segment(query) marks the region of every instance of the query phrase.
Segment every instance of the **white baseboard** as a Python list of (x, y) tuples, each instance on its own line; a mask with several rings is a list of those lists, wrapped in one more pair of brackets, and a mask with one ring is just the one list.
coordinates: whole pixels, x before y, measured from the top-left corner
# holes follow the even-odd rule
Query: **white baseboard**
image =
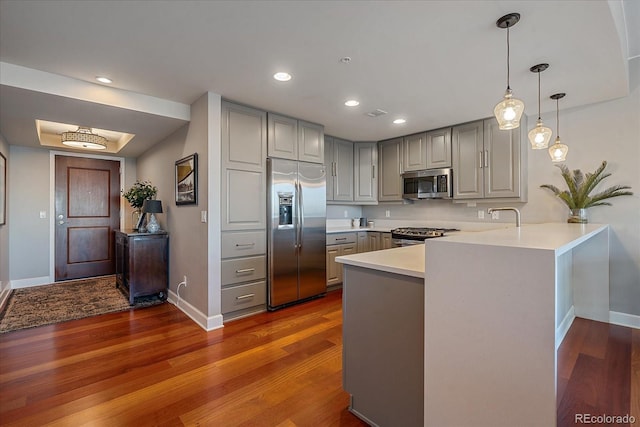
[(627, 327), (638, 329), (640, 329), (640, 316), (625, 313), (610, 311), (609, 314), (609, 323)]
[(10, 288), (12, 289), (25, 288), (44, 285), (51, 283), (50, 276), (44, 276), (42, 277), (37, 277), (25, 279), (11, 280), (10, 283)]
[(560, 324), (556, 329), (555, 337), (556, 349), (557, 350), (562, 342), (567, 333), (575, 318), (575, 308), (573, 304), (563, 319)]
[(168, 291), (168, 301), (173, 304), (201, 327), (207, 331), (214, 330), (223, 327), (223, 317), (221, 314), (208, 317), (197, 309), (192, 305), (183, 299), (178, 299), (178, 295), (171, 290)]

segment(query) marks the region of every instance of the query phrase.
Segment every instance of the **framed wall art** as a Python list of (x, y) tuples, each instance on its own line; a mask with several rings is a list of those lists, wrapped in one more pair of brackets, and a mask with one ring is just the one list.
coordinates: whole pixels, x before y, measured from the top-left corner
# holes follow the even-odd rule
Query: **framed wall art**
[(7, 161), (5, 156), (0, 152), (0, 225), (6, 224), (6, 218), (7, 190), (6, 186), (7, 178)]
[(197, 204), (197, 179), (198, 175), (197, 162), (197, 153), (194, 153), (175, 162), (175, 201), (176, 205), (182, 205)]

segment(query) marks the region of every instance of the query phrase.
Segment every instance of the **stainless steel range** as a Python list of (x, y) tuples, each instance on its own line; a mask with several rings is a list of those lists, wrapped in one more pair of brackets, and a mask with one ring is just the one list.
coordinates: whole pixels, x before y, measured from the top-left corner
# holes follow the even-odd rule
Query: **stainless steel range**
[(392, 236), (392, 243), (393, 247), (398, 247), (422, 244), (427, 239), (446, 236), (446, 233), (460, 231), (459, 229), (445, 228), (410, 227), (403, 227), (391, 230)]

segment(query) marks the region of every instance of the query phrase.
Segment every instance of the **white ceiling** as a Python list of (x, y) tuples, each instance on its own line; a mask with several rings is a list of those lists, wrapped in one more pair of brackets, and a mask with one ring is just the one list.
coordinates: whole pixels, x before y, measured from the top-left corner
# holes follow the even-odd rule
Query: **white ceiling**
[[(378, 140), (490, 116), (506, 87), (506, 31), (496, 27), (495, 21), (505, 13), (520, 12), (521, 20), (511, 31), (511, 83), (515, 96), (524, 100), (529, 116), (537, 114), (537, 76), (529, 71), (530, 66), (547, 61), (551, 67), (542, 74), (542, 112), (555, 110), (555, 102), (547, 98), (555, 92), (567, 92), (560, 108), (569, 108), (625, 96), (629, 89), (629, 58), (638, 54), (638, 7), (639, 1), (322, 1), (28, 1), (0, 0), (0, 61), (6, 65), (0, 79), (0, 131), (11, 144), (38, 146), (35, 118), (137, 134), (120, 154), (135, 157), (185, 123), (189, 115), (165, 113), (166, 109), (141, 109), (138, 96), (180, 110), (209, 90), (233, 101), (323, 124), (326, 133), (357, 141)], [(282, 69), (294, 74), (289, 83), (276, 82), (271, 76)], [(94, 82), (97, 75), (107, 75), (115, 82), (107, 88)], [(390, 114), (375, 118), (366, 117), (365, 113), (380, 108)], [(342, 104), (351, 97), (360, 100), (360, 106), (349, 109)], [(408, 120), (400, 126), (390, 122), (399, 116)], [(353, 59), (346, 65), (338, 60), (346, 55)]]

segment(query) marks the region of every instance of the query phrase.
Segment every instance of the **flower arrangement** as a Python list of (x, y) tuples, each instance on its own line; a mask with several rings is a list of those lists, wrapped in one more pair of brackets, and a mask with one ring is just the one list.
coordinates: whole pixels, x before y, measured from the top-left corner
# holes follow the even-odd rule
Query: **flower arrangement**
[(134, 209), (139, 209), (143, 207), (144, 200), (151, 199), (155, 197), (157, 193), (157, 187), (153, 186), (150, 181), (144, 180), (146, 181), (136, 181), (133, 185), (123, 196), (130, 204)]
[[(571, 172), (565, 164), (556, 165), (561, 169), (562, 176), (567, 184), (568, 190), (561, 191), (553, 185), (546, 184), (540, 186), (550, 190), (567, 205), (572, 212), (568, 222), (587, 222), (584, 210), (590, 207), (607, 205), (611, 207), (611, 203), (604, 201), (607, 199), (620, 196), (633, 195), (629, 186), (617, 185), (608, 188), (593, 195), (590, 194), (600, 182), (611, 175), (610, 173), (603, 173), (607, 165), (607, 161), (603, 161), (600, 167), (593, 173), (589, 173), (583, 174), (579, 168)], [(575, 211), (583, 211), (579, 213)]]

